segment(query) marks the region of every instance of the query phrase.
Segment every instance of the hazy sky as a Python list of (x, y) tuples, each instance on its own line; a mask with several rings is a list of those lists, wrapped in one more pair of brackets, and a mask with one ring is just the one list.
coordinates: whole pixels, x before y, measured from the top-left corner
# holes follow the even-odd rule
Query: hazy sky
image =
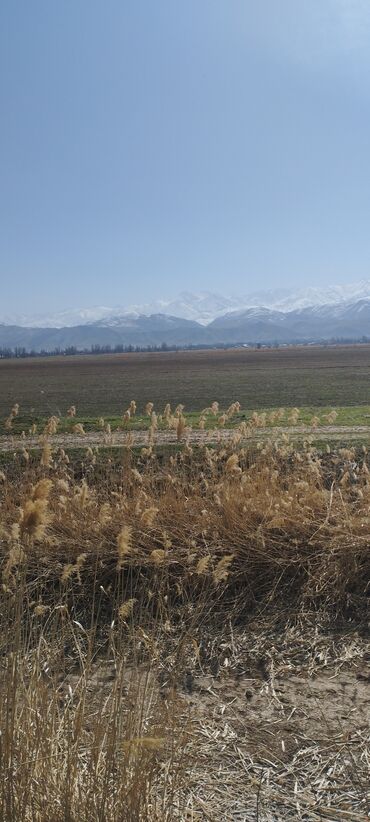
[(129, 0), (2, 0), (0, 7), (0, 259), (1, 313), (23, 311), (36, 312), (81, 305), (122, 304), (175, 295), (180, 291), (208, 289), (234, 293), (278, 286), (345, 282), (370, 276), (370, 0)]

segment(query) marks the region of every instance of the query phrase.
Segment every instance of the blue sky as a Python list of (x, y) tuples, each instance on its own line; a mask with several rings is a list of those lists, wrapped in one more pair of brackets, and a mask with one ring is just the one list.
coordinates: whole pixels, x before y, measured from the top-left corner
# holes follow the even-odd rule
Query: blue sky
[(3, 0), (0, 6), (0, 277), (2, 312), (47, 311), (82, 305), (139, 303), (158, 297), (173, 297), (182, 289), (243, 293), (263, 288), (344, 282), (370, 277), (370, 3), (366, 0), (109, 0), (33, 0)]

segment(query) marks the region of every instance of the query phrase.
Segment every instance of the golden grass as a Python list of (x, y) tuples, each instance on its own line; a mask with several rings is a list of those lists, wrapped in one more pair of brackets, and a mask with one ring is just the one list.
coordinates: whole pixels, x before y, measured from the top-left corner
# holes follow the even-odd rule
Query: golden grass
[[(198, 660), (205, 633), (226, 623), (239, 623), (260, 609), (289, 608), (300, 614), (324, 613), (331, 619), (364, 618), (369, 588), (370, 477), (366, 449), (321, 455), (308, 442), (298, 451), (285, 436), (253, 447), (245, 444), (245, 423), (229, 442), (193, 450), (187, 440), (182, 406), (165, 408), (164, 418), (176, 425), (178, 450), (166, 456), (155, 451), (156, 417), (150, 402), (146, 409), (151, 421), (148, 444), (138, 455), (127, 445), (114, 459), (108, 451), (89, 448), (77, 459), (51, 447), (52, 424), (45, 430), (41, 455), (30, 455), (27, 461), (9, 460), (0, 475), (1, 644), (0, 687), (0, 818), (12, 822), (61, 822), (65, 820), (174, 820), (174, 805), (186, 773), (184, 762), (186, 743), (174, 686), (177, 672), (185, 672), (190, 652)], [(216, 402), (202, 412), (229, 419), (240, 409), (236, 402), (221, 416)], [(164, 694), (160, 682), (160, 671), (166, 667), (170, 684)], [(109, 670), (112, 679), (100, 680), (102, 670)], [(75, 425), (76, 440), (81, 448), (81, 430)], [(255, 414), (253, 425), (262, 425), (261, 415)], [(127, 412), (135, 414), (134, 400)]]

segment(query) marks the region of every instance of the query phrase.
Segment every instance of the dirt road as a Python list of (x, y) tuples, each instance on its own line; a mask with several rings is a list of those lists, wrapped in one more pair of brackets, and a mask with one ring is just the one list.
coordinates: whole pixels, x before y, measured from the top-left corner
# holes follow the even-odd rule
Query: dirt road
[[(140, 447), (147, 446), (149, 442), (149, 431), (118, 431), (108, 435), (103, 432), (88, 432), (84, 435), (78, 434), (58, 434), (48, 437), (48, 441), (53, 448), (92, 447)], [(253, 441), (270, 437), (278, 438), (285, 434), (295, 438), (312, 436), (316, 439), (366, 439), (370, 434), (370, 426), (343, 426), (327, 425), (314, 428), (310, 426), (302, 426), (259, 428), (254, 430), (252, 436), (242, 439), (245, 443), (249, 440)], [(220, 442), (227, 442), (238, 436), (238, 429), (215, 429), (207, 431), (196, 429), (186, 429), (181, 441), (196, 445), (202, 445)], [(28, 436), (24, 437), (0, 436), (0, 452), (15, 452), (23, 449), (42, 449), (45, 439), (41, 436)], [(178, 443), (176, 430), (156, 431), (152, 441), (154, 445), (172, 445)]]

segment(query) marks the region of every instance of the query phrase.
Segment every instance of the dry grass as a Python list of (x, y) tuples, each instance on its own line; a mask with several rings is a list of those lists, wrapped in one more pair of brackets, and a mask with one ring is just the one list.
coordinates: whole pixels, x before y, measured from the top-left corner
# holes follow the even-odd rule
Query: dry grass
[[(45, 431), (42, 454), (7, 462), (0, 477), (1, 638), (0, 693), (0, 815), (6, 821), (54, 822), (86, 820), (218, 819), (209, 796), (196, 803), (192, 786), (204, 754), (198, 731), (184, 719), (190, 713), (186, 695), (217, 661), (215, 677), (225, 662), (236, 673), (243, 655), (237, 651), (246, 625), (268, 613), (303, 626), (308, 618), (334, 625), (341, 621), (364, 623), (369, 592), (370, 479), (366, 449), (321, 455), (308, 442), (298, 451), (286, 437), (245, 448), (245, 430), (237, 430), (228, 443), (193, 450), (187, 441), (181, 406), (174, 417), (179, 445), (179, 452), (165, 457), (155, 451), (155, 419), (151, 425), (147, 444), (138, 456), (128, 446), (114, 459), (103, 450), (86, 448), (81, 460), (54, 449)], [(265, 783), (265, 766), (257, 774), (238, 746), (250, 796), (265, 801), (271, 790)], [(288, 768), (286, 779), (295, 802), (291, 818), (317, 818), (293, 815), (305, 805)], [(357, 764), (358, 784), (350, 777), (356, 813), (361, 806), (362, 775)], [(226, 655), (209, 651), (212, 643), (225, 643), (225, 630), (231, 650)], [(273, 700), (277, 693), (270, 667), (267, 679)], [(318, 793), (327, 800), (326, 783), (318, 779)], [(320, 771), (322, 777), (332, 766), (330, 756)], [(305, 744), (301, 768), (310, 755)], [(136, 413), (133, 400), (128, 411)], [(217, 407), (208, 411), (219, 416)]]

